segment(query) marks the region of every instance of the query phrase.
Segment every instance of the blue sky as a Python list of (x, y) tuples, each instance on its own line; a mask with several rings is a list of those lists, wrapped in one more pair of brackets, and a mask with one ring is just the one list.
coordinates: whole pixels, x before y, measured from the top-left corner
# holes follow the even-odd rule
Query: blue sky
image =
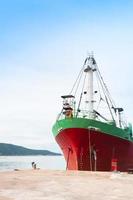
[(116, 103), (124, 107), (129, 121), (133, 122), (132, 110), (133, 88), (132, 78), (133, 70), (133, 61), (132, 57), (133, 47), (133, 1), (129, 0), (92, 1), (82, 0), (27, 0), (0, 1), (0, 103), (0, 134), (1, 142), (8, 142), (35, 148), (44, 148), (59, 151), (59, 149), (55, 142), (51, 132), (52, 125), (60, 109), (61, 104), (60, 97), (64, 92), (69, 91), (79, 71), (88, 52), (93, 51), (100, 69)]

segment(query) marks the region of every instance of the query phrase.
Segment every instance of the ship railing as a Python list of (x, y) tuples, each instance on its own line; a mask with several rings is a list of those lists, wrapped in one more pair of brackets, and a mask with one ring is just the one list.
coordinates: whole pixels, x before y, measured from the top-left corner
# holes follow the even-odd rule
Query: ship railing
[(88, 110), (82, 110), (78, 111), (80, 110), (75, 110), (71, 116), (69, 117), (65, 116), (64, 111), (63, 113), (63, 109), (58, 115), (56, 120), (58, 120), (56, 121), (68, 118), (74, 118), (72, 117), (77, 118), (85, 118), (90, 119), (91, 118), (96, 119), (97, 117), (95, 114), (95, 113), (87, 111)]
[[(92, 118), (92, 114), (94, 113), (91, 113), (85, 110), (80, 110), (80, 113), (79, 111), (75, 111), (73, 114), (74, 115), (70, 117), (73, 118), (82, 118), (91, 119), (95, 119), (95, 120), (105, 122), (105, 121), (100, 119), (96, 116), (94, 114), (93, 118)], [(133, 141), (133, 133), (131, 124), (129, 124), (129, 125), (125, 127), (120, 127), (125, 131), (124, 136), (126, 139), (129, 139)], [(60, 120), (67, 119), (69, 118), (65, 116), (63, 112), (63, 110), (62, 110), (57, 117), (57, 121)], [(106, 122), (111, 125), (115, 125), (116, 127), (121, 128), (117, 126), (114, 121), (109, 120), (107, 121)]]
[(69, 117), (65, 116), (64, 111), (63, 113), (63, 109), (58, 115), (56, 120), (59, 121), (57, 120), (61, 120), (69, 118), (79, 118), (92, 119), (103, 122), (105, 122), (105, 121), (111, 125), (115, 125), (115, 122), (111, 120), (107, 120), (106, 118), (102, 118), (98, 117), (99, 116), (95, 113), (97, 112), (90, 112), (86, 110), (75, 110), (73, 111), (73, 115)]

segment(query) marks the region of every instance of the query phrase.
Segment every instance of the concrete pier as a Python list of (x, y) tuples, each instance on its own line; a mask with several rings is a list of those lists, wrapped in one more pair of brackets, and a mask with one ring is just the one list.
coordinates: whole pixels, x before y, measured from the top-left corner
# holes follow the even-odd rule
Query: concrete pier
[(133, 175), (125, 173), (100, 172), (94, 172), (72, 171), (61, 171), (39, 170), (17, 170), (19, 171), (0, 172), (0, 200), (127, 200), (125, 199), (132, 200), (133, 198)]

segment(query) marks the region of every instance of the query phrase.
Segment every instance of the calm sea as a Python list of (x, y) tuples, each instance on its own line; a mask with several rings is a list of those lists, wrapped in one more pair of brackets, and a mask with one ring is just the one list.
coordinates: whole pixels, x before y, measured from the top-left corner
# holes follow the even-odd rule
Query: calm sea
[(66, 165), (65, 162), (64, 157), (62, 156), (0, 156), (0, 171), (4, 171), (18, 169), (31, 169), (31, 163), (34, 162), (37, 164), (37, 168), (44, 169), (51, 169), (64, 170)]

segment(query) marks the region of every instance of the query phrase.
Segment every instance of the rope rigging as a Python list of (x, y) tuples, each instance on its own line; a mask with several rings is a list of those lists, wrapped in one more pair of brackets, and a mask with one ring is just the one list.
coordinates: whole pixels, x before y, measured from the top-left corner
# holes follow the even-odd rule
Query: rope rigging
[[(99, 109), (105, 109), (102, 111), (104, 115), (108, 115), (110, 113), (111, 120), (116, 123), (117, 119), (118, 116), (119, 118), (119, 124), (120, 128), (122, 126), (121, 113), (119, 113), (123, 111), (122, 108), (117, 108), (114, 101), (111, 96), (109, 91), (106, 85), (100, 72), (96, 62), (93, 56), (88, 56), (85, 60), (83, 65), (77, 77), (76, 81), (75, 81), (71, 90), (69, 94), (63, 97), (66, 102), (71, 104), (70, 105), (69, 110), (71, 106), (75, 117), (78, 117), (80, 110), (83, 117), (94, 118), (99, 117), (106, 121), (110, 121), (109, 117), (101, 115)], [(93, 89), (93, 74), (95, 74), (96, 82), (95, 81), (97, 88), (98, 92), (94, 90)], [(101, 104), (103, 105), (106, 103), (109, 112), (104, 113), (106, 107), (102, 108)], [(77, 105), (74, 99), (75, 97), (79, 97)], [(98, 98), (96, 102), (94, 98)], [(79, 92), (79, 88), (80, 90), (82, 92)], [(83, 104), (85, 105), (83, 108)], [(63, 111), (62, 109), (61, 114)], [(98, 94), (98, 95), (95, 94), (99, 93)]]
[[(113, 110), (111, 109), (116, 107), (114, 101), (112, 99), (108, 89), (104, 81), (102, 76), (101, 75), (95, 60), (94, 58), (90, 56), (91, 57), (87, 57), (84, 62), (82, 69), (81, 69), (79, 74), (74, 84), (70, 93), (71, 94), (73, 93), (75, 97), (79, 88), (80, 84), (85, 68), (86, 64), (87, 66), (87, 62), (89, 63), (88, 67), (90, 64), (92, 68), (93, 66), (95, 70), (93, 70), (97, 73), (95, 73), (97, 77), (97, 82), (99, 94), (100, 96), (99, 100), (96, 111), (99, 107), (102, 100), (103, 102), (105, 98), (105, 100), (108, 106), (109, 111), (111, 115), (113, 121), (115, 121), (114, 116), (112, 111)], [(83, 83), (82, 90), (80, 96), (78, 105), (77, 109), (77, 113), (76, 116), (78, 116), (78, 112), (81, 104), (83, 93), (84, 87), (85, 85), (86, 75), (85, 73), (85, 77)], [(104, 98), (102, 96), (100, 88), (102, 89), (104, 96)]]

